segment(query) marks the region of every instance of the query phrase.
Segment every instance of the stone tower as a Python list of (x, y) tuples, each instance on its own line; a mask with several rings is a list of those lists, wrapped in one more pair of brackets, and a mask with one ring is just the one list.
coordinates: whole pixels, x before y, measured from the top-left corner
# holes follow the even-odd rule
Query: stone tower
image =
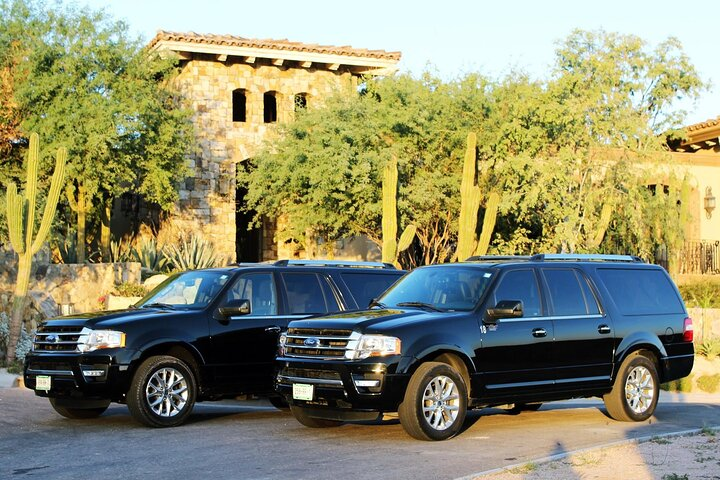
[(265, 219), (263, 227), (254, 231), (247, 231), (247, 216), (237, 212), (237, 204), (242, 201), (242, 193), (236, 189), (236, 170), (247, 160), (253, 157), (267, 135), (275, 129), (277, 124), (291, 120), (297, 108), (310, 108), (321, 103), (323, 98), (338, 91), (356, 92), (359, 77), (366, 75), (386, 75), (394, 73), (401, 53), (299, 43), (285, 40), (258, 40), (226, 35), (206, 35), (160, 31), (150, 43), (148, 48), (163, 52), (174, 52), (180, 60), (179, 88), (193, 109), (197, 151), (189, 153), (188, 160), (191, 173), (180, 190), (180, 199), (171, 222), (186, 232), (201, 231), (206, 238), (214, 243), (218, 253), (231, 260), (257, 261), (278, 258), (278, 248), (273, 239), (276, 226), (275, 219)]

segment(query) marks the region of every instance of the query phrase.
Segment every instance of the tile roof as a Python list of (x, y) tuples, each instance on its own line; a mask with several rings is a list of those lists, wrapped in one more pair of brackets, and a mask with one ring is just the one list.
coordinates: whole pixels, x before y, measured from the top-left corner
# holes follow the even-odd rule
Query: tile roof
[(281, 40), (267, 39), (253, 39), (230, 35), (199, 34), (194, 32), (172, 32), (160, 30), (147, 46), (151, 49), (161, 42), (165, 41), (212, 45), (227, 47), (238, 47), (255, 48), (324, 54), (377, 59), (395, 61), (400, 61), (401, 52), (387, 52), (383, 50), (356, 49), (349, 46), (332, 46), (294, 42), (285, 39)]
[(703, 122), (697, 123), (686, 127), (687, 131), (690, 132), (720, 126), (720, 117), (715, 117), (717, 118), (707, 120)]

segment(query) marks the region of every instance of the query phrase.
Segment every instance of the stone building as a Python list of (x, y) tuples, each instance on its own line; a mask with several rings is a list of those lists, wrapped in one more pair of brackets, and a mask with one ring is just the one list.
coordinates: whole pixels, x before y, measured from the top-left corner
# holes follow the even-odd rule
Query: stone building
[(399, 52), (306, 44), (281, 40), (258, 40), (226, 35), (206, 35), (160, 31), (150, 43), (148, 48), (163, 52), (172, 52), (178, 56), (180, 69), (178, 85), (193, 109), (198, 150), (189, 154), (190, 175), (180, 189), (180, 198), (172, 223), (186, 232), (200, 229), (206, 238), (214, 243), (218, 252), (231, 260), (254, 261), (278, 258), (287, 254), (274, 241), (275, 219), (266, 219), (262, 228), (247, 231), (248, 215), (237, 211), (244, 193), (236, 188), (236, 171), (257, 152), (263, 141), (275, 129), (277, 124), (291, 120), (297, 108), (311, 108), (324, 98), (338, 91), (355, 92), (363, 75), (385, 75), (393, 73), (400, 58)]

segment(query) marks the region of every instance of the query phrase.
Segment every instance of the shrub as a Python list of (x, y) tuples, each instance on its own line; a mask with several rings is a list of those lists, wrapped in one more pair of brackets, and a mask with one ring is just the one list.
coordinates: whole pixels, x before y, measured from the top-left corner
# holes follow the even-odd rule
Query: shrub
[(702, 390), (708, 393), (715, 393), (718, 389), (719, 384), (720, 386), (720, 374), (716, 374), (712, 375), (703, 375), (698, 378), (697, 383), (698, 387)]
[(181, 238), (179, 245), (170, 245), (165, 249), (165, 253), (170, 263), (176, 270), (183, 271), (214, 267), (218, 265), (219, 261), (212, 243), (199, 236), (191, 234), (189, 239)]
[(700, 355), (704, 356), (711, 361), (720, 356), (720, 337), (711, 337), (704, 340), (703, 342), (696, 346), (696, 353)]
[(694, 375), (689, 375), (689, 376), (676, 380), (662, 384), (661, 385), (661, 389), (668, 391), (674, 391), (686, 393), (691, 392), (693, 383), (692, 380)]
[[(26, 355), (30, 350), (32, 346), (32, 335), (26, 332), (24, 325), (23, 324), (21, 331), (21, 335), (18, 341), (16, 349), (16, 360), (21, 363), (24, 361)], [(7, 352), (7, 345), (9, 337), (9, 316), (4, 312), (0, 312), (0, 349), (3, 352)]]
[(126, 282), (115, 286), (114, 291), (118, 296), (127, 297), (143, 297), (148, 293), (146, 288), (139, 284)]
[(688, 307), (711, 308), (720, 308), (720, 283), (709, 281), (699, 281), (701, 282), (690, 283), (677, 286), (685, 302)]

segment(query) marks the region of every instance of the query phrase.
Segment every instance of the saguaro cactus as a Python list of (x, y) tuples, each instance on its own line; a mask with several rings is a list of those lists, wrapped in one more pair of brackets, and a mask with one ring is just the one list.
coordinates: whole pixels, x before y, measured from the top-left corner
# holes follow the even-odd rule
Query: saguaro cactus
[(588, 242), (588, 247), (592, 249), (596, 249), (601, 244), (611, 220), (612, 212), (612, 206), (609, 204), (604, 204), (601, 213), (599, 221), (596, 229), (591, 238)]
[(495, 224), (500, 197), (495, 191), (489, 195), (487, 200), (481, 235), (478, 242), (476, 234), (479, 208), (482, 202), (482, 191), (476, 184), (477, 161), (476, 156), (476, 135), (472, 131), (468, 136), (461, 185), (461, 205), (458, 230), (458, 243), (456, 257), (461, 261), (473, 255), (483, 255), (487, 253), (490, 241)]
[(10, 241), (19, 258), (8, 341), (7, 361), (11, 362), (15, 360), (16, 346), (20, 335), (23, 313), (26, 301), (33, 255), (39, 251), (49, 232), (56, 209), (64, 178), (64, 172), (67, 155), (65, 148), (59, 148), (56, 157), (56, 163), (46, 204), (38, 231), (34, 233), (39, 155), (39, 136), (34, 132), (30, 137), (27, 167), (27, 177), (25, 190), (21, 196), (12, 182), (7, 185), (7, 216)]
[(383, 242), (382, 247), (382, 258), (383, 262), (396, 264), (397, 266), (399, 254), (410, 246), (416, 234), (416, 225), (407, 225), (398, 242), (397, 237), (398, 224), (397, 219), (397, 192), (398, 180), (397, 159), (393, 156), (391, 160), (385, 165), (383, 172), (382, 194), (383, 198), (382, 235)]

